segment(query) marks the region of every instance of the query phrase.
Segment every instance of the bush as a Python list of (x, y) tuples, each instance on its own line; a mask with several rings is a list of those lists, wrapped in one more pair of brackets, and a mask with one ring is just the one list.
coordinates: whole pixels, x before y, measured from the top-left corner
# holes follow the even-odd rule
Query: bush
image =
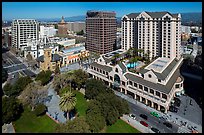
[(44, 115), (46, 113), (47, 107), (43, 104), (38, 104), (35, 109), (34, 112), (35, 115), (37, 116)]

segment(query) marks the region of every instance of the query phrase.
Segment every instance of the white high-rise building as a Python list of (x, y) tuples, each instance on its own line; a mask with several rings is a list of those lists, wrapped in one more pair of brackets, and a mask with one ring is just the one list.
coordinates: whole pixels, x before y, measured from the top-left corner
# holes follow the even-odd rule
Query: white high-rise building
[(58, 30), (53, 27), (55, 26), (40, 26), (40, 38), (49, 37), (54, 37), (56, 35), (57, 31)]
[(13, 20), (12, 25), (12, 46), (16, 48), (16, 49), (23, 50), (25, 49), (23, 48), (27, 46), (27, 40), (28, 38), (32, 38), (34, 40), (38, 40), (39, 38), (39, 24), (36, 20), (32, 19), (16, 19), (18, 20)]
[(145, 53), (149, 54), (150, 59), (157, 56), (162, 57), (173, 58), (177, 57), (178, 59), (181, 55), (181, 47), (180, 49), (181, 41), (181, 15), (179, 14), (172, 14), (168, 12), (147, 12), (145, 11), (141, 13), (133, 13), (126, 15), (123, 16), (121, 20), (122, 26), (122, 39), (121, 46), (122, 44), (122, 49), (127, 50), (131, 48), (143, 49), (144, 53), (141, 54), (139, 52), (139, 55), (143, 55)]

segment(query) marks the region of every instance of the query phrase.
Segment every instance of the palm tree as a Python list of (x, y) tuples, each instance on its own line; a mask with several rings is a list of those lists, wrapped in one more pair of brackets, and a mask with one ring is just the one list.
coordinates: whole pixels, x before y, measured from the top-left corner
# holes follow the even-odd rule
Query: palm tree
[(72, 92), (70, 91), (72, 90), (69, 91), (65, 93), (64, 93), (60, 99), (59, 105), (62, 111), (67, 112), (67, 117), (69, 120), (69, 112), (74, 109), (74, 108), (76, 104), (77, 99), (76, 98)]
[(120, 54), (116, 54), (113, 56), (113, 60), (115, 64), (117, 63), (117, 59), (120, 58), (121, 55)]
[(137, 56), (138, 55), (137, 52), (138, 54), (138, 49), (137, 48), (133, 48), (133, 57)]

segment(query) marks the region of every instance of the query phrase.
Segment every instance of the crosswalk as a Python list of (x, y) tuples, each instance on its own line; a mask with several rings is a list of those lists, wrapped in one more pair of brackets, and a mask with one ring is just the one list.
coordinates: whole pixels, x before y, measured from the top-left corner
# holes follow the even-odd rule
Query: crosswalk
[(177, 133), (192, 133), (188, 130), (184, 130), (186, 129), (179, 127)]

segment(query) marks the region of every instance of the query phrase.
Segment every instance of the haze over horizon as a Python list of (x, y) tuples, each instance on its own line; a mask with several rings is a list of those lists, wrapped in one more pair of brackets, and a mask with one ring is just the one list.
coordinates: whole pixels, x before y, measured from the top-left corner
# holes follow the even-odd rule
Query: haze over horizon
[(192, 13), (198, 12), (198, 13), (202, 12), (202, 2), (2, 2), (2, 19), (4, 20), (21, 19), (33, 18), (31, 19), (45, 19), (60, 18), (61, 16), (68, 17), (82, 16), (85, 15), (88, 10), (113, 11), (115, 11), (117, 17), (121, 17), (126, 14), (137, 12), (148, 11), (150, 12), (167, 11), (171, 13)]

